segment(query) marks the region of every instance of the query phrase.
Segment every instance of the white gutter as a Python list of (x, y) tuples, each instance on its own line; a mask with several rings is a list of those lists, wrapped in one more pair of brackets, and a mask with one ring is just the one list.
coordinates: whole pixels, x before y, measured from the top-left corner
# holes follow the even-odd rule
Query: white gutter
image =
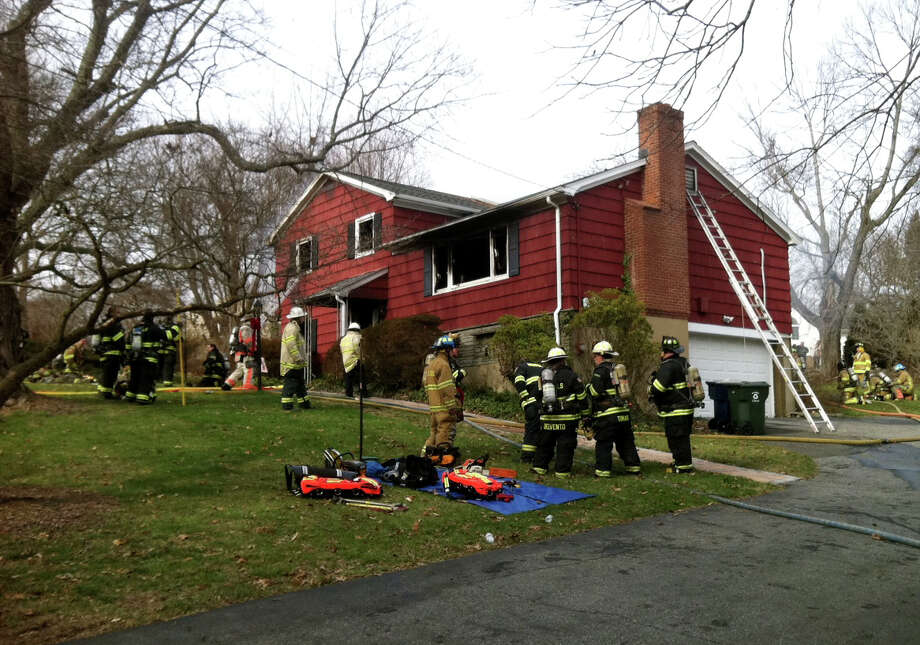
[(562, 295), (562, 268), (561, 245), (561, 218), (560, 205), (555, 204), (552, 200), (551, 195), (547, 195), (546, 198), (547, 203), (555, 208), (555, 247), (556, 269), (556, 283), (557, 305), (553, 313), (556, 346), (561, 346), (560, 320), (559, 318), (562, 307), (563, 300)]

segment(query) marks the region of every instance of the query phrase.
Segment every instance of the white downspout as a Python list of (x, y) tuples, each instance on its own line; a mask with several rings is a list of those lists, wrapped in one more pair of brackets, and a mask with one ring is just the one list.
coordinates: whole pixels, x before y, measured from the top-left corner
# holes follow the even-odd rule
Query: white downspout
[(345, 333), (346, 323), (345, 319), (347, 315), (346, 304), (339, 294), (335, 292), (334, 296), (339, 305), (338, 312), (339, 310), (338, 320), (339, 332), (337, 337), (342, 337)]
[(546, 199), (547, 203), (555, 208), (555, 249), (556, 271), (556, 289), (557, 301), (556, 308), (553, 313), (556, 346), (561, 346), (560, 319), (560, 314), (562, 307), (563, 300), (562, 293), (562, 274), (561, 239), (561, 217), (560, 206), (553, 202), (551, 196), (547, 195)]
[(765, 254), (763, 248), (760, 248), (761, 260), (762, 291), (762, 298), (765, 308), (767, 301), (767, 296), (766, 287), (767, 285), (765, 275)]

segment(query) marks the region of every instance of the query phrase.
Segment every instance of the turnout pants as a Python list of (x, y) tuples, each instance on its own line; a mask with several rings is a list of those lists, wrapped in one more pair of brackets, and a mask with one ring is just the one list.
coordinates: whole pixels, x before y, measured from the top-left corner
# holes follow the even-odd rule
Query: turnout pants
[(283, 410), (292, 410), (296, 402), (301, 409), (308, 409), (310, 405), (306, 388), (304, 370), (302, 369), (291, 369), (283, 375), (283, 385), (281, 397), (281, 402)]
[(154, 402), (156, 398), (155, 387), (155, 379), (158, 372), (158, 363), (145, 358), (142, 358), (131, 361), (131, 373), (127, 391), (125, 395), (125, 399), (131, 401), (135, 401), (141, 404), (148, 404)]
[(456, 436), (456, 427), (457, 423), (453, 415), (446, 411), (439, 411), (441, 412), (430, 413), (430, 434), (424, 446), (434, 448), (442, 446), (452, 447)]
[(359, 386), (362, 396), (367, 397), (367, 389), (365, 384), (361, 380), (362, 366), (360, 361), (349, 371), (346, 371), (344, 376), (345, 394), (350, 398), (354, 396), (354, 392), (355, 384)]
[(524, 463), (532, 463), (537, 449), (537, 442), (541, 427), (539, 415), (536, 404), (531, 404), (524, 410), (525, 418), (524, 434), (522, 442), (520, 460)]
[(231, 387), (235, 387), (236, 382), (242, 380), (242, 389), (257, 389), (253, 382), (253, 376), (255, 365), (254, 359), (250, 357), (246, 358), (237, 362), (234, 370), (226, 380), (225, 383)]
[(113, 398), (114, 394), (114, 389), (120, 368), (120, 356), (104, 356), (102, 360), (100, 380), (96, 390), (106, 398)]
[(541, 474), (546, 472), (555, 451), (555, 468), (557, 476), (566, 477), (571, 473), (577, 441), (578, 420), (561, 422), (557, 421), (549, 422), (541, 421), (541, 427), (537, 439), (537, 448), (533, 460), (534, 469)]
[(692, 467), (692, 459), (690, 438), (693, 424), (693, 414), (663, 417), (664, 427), (669, 449), (674, 459), (675, 467)]
[(164, 386), (169, 386), (173, 384), (173, 379), (176, 362), (176, 351), (169, 351), (161, 354), (162, 366), (162, 373), (161, 380)]
[(593, 425), (595, 442), (595, 474), (601, 477), (609, 477), (612, 473), (613, 458), (612, 453), (614, 445), (628, 472), (639, 472), (640, 462), (629, 413), (596, 418)]

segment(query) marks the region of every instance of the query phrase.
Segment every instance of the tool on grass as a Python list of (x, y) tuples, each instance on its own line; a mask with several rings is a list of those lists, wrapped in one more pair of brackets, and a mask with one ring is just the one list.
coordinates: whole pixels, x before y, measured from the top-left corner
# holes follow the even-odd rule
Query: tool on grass
[(372, 500), (354, 499), (340, 497), (336, 497), (334, 502), (348, 506), (352, 506), (387, 512), (403, 511), (408, 510), (408, 506), (400, 503), (391, 503)]

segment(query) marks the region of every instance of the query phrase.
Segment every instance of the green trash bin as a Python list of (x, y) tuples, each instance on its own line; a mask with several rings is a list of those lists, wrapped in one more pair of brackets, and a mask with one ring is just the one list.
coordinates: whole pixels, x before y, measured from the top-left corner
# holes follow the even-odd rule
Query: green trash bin
[(765, 406), (769, 393), (769, 384), (765, 382), (739, 382), (735, 383), (723, 383), (727, 388), (732, 429), (734, 433), (744, 435), (763, 435), (765, 431)]

